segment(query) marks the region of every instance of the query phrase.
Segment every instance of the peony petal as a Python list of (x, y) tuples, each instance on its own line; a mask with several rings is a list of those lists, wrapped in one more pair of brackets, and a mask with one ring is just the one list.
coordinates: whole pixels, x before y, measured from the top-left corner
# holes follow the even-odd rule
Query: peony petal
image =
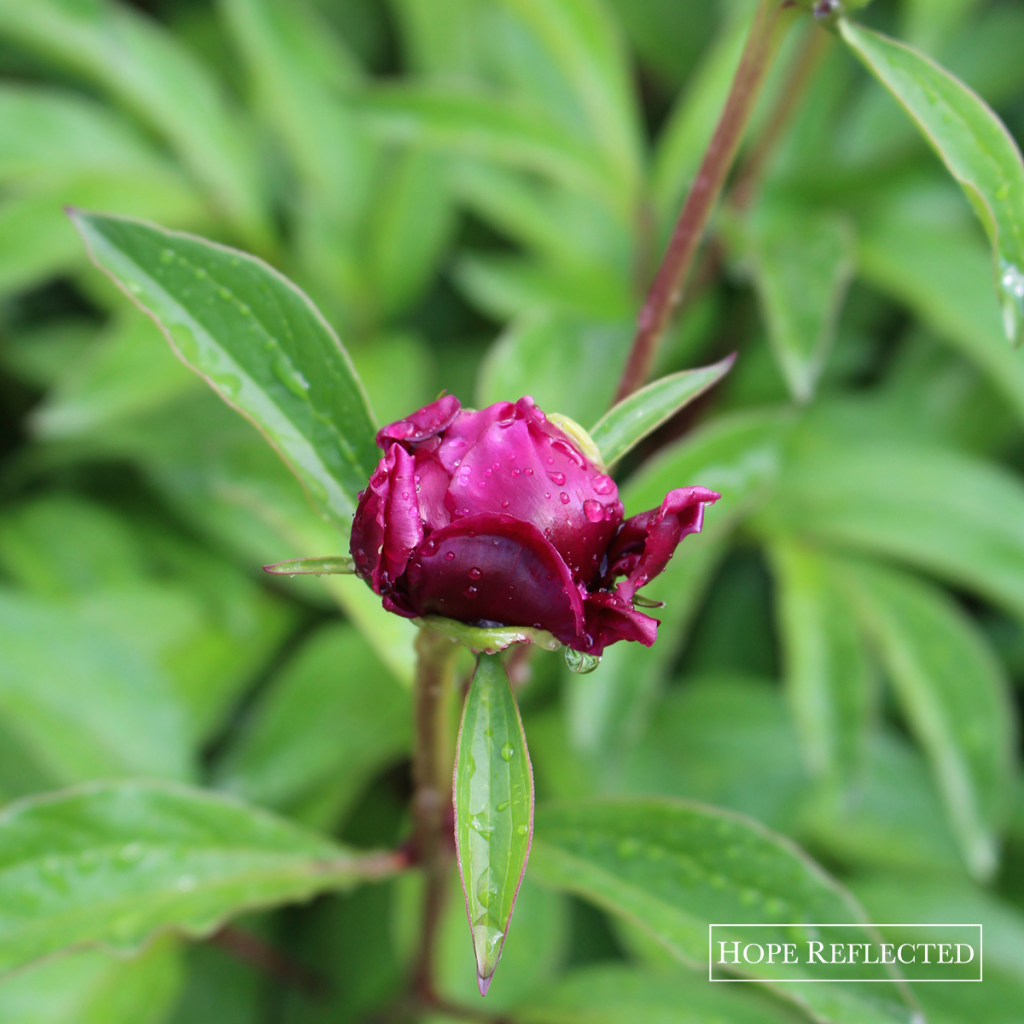
[(425, 530), (429, 532), (440, 529), (449, 524), (451, 516), (446, 504), (450, 479), (448, 474), (437, 458), (436, 453), (423, 448), (417, 448), (415, 452), (416, 465), (415, 476), (420, 514)]
[(390, 488), (389, 475), (389, 456), (381, 459), (365, 490), (361, 494), (351, 529), (350, 548), (357, 575), (366, 580), (376, 593), (380, 593), (380, 571), (384, 537), (384, 509)]
[(418, 505), (415, 480), (416, 460), (400, 445), (393, 444), (385, 460), (389, 463), (389, 489), (384, 506), (384, 537), (379, 584), (381, 593), (391, 589), (395, 582), (405, 571), (411, 555), (423, 541), (424, 533)]
[(484, 512), (509, 515), (536, 526), (557, 550), (570, 569), (574, 580), (588, 585), (596, 580), (605, 550), (622, 520), (622, 507), (614, 481), (589, 466), (585, 458), (527, 397), (513, 406), (509, 402), (458, 418), (448, 433), (438, 454), (453, 476), (446, 505), (453, 519)]
[(436, 614), (472, 624), (480, 621), (512, 626), (529, 626), (546, 629), (563, 642), (576, 642), (583, 620), (582, 599), (565, 564), (551, 545), (535, 527), (506, 515), (481, 514), (463, 518), (432, 534), (409, 563), (404, 586), (409, 605), (420, 614)]
[(384, 427), (377, 433), (377, 445), (386, 451), (395, 441), (414, 443), (420, 442), (443, 432), (457, 416), (461, 408), (461, 402), (453, 395), (445, 395), (432, 403), (402, 419)]
[(600, 656), (606, 647), (613, 643), (623, 640), (639, 642), (649, 647), (655, 642), (659, 621), (636, 610), (631, 603), (622, 599), (619, 595), (602, 591), (587, 595), (584, 601), (584, 626), (581, 638), (583, 642), (569, 645), (586, 653)]
[(626, 575), (627, 579), (619, 584), (615, 592), (620, 599), (631, 604), (634, 593), (662, 572), (683, 537), (701, 530), (705, 505), (716, 502), (721, 495), (702, 487), (679, 488), (668, 493), (659, 509), (642, 513), (627, 520), (611, 543), (608, 552), (608, 567), (605, 577), (606, 586), (615, 577)]

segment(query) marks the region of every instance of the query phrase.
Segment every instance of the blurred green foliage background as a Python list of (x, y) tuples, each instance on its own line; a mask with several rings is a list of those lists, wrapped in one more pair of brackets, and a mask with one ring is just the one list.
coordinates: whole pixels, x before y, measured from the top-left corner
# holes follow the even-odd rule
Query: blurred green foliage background
[[(406, 835), (413, 627), (386, 615), (355, 578), (269, 580), (261, 564), (345, 549), (262, 438), (174, 358), (158, 330), (88, 265), (63, 205), (135, 215), (258, 253), (308, 291), (348, 346), (382, 423), (449, 391), (477, 406), (530, 393), (542, 407), (592, 425), (612, 399), (644, 292), (721, 109), (752, 8), (748, 2), (496, 0), (0, 0), (0, 803), (101, 777), (157, 776), (214, 786), (361, 845), (394, 845)], [(694, 798), (746, 813), (798, 841), (850, 887), (877, 921), (984, 921), (987, 982), (918, 991), (931, 1021), (1024, 1021), (1024, 808), (1017, 723), (1024, 673), (1024, 357), (1004, 340), (985, 239), (961, 193), (894, 103), (830, 36), (808, 24), (792, 33), (758, 110), (733, 188), (716, 217), (682, 311), (659, 356), (658, 374), (740, 355), (727, 382), (656, 434), (619, 474), (628, 514), (656, 504), (669, 487), (701, 483), (724, 496), (651, 593), (667, 603), (656, 648), (616, 645), (593, 676), (569, 677), (559, 656), (538, 652), (520, 695), (541, 798), (652, 792)], [(327, 982), (319, 988), (231, 955), (226, 941), (188, 946), (164, 938), (134, 961), (86, 950), (0, 980), (0, 1019), (7, 1024), (250, 1024), (363, 1021), (397, 992), (414, 927), (414, 878), (243, 920), (241, 927)], [(528, 878), (489, 1008), (540, 1000), (536, 1021), (781, 1020), (788, 1011), (725, 995), (703, 1009), (693, 980), (634, 930)], [(876, 0), (864, 20), (919, 46), (970, 84), (1024, 137), (1024, 5), (1017, 0)], [(452, 897), (441, 965), (445, 992), (467, 998), (476, 990), (459, 899)], [(798, 66), (807, 71), (789, 119), (775, 123)]]

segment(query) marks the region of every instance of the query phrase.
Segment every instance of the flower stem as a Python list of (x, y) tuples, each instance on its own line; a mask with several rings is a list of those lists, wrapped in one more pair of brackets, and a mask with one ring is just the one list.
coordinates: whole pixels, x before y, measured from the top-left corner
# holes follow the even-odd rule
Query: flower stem
[(452, 747), (450, 729), (453, 668), (460, 647), (428, 626), (420, 629), (416, 642), (418, 659), (414, 693), (415, 739), (413, 766), (414, 797), (413, 806), (415, 859), (426, 875), (421, 935), (413, 973), (414, 996), (428, 1005), (436, 1002), (434, 965), (438, 932), (448, 888), (454, 850), (452, 791)]
[(665, 255), (639, 315), (637, 333), (614, 400), (620, 401), (647, 382), (663, 334), (682, 294), (682, 289), (704, 231), (734, 161), (773, 58), (796, 10), (793, 0), (760, 0), (741, 61), (720, 119), (674, 230)]

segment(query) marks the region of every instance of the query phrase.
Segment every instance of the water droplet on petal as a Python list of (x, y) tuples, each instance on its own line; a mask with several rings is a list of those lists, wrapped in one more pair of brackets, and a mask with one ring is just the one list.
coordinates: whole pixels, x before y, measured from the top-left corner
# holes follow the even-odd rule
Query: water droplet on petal
[(453, 561), (455, 557), (455, 554), (452, 550), (446, 553), (445, 557), (447, 561)]
[(469, 586), (464, 592), (464, 596), (471, 598), (475, 598), (478, 592), (478, 588), (474, 586)]
[(482, 573), (479, 568), (474, 567), (470, 569), (468, 574), (470, 579), (477, 580), (481, 579)]
[(607, 495), (615, 491), (616, 487), (615, 482), (609, 476), (601, 474), (594, 478), (592, 482), (592, 486), (595, 493), (602, 495)]
[(559, 494), (560, 499), (563, 504), (568, 504), (570, 501), (570, 496), (564, 491)]
[(560, 487), (564, 485), (566, 480), (565, 473), (553, 471), (548, 471), (547, 475), (555, 485)]
[(605, 516), (605, 509), (600, 503), (592, 499), (586, 499), (583, 504), (583, 510), (586, 517), (590, 522), (595, 523), (602, 522)]

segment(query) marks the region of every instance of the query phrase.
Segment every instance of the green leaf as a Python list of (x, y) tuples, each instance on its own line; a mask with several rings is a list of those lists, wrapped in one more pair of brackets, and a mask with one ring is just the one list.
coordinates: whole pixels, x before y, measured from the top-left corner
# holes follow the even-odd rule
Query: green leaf
[(121, 286), (161, 326), (178, 355), (210, 383), (226, 401), (254, 422), (294, 471), (321, 512), (340, 522), (353, 513), (358, 495), (378, 463), (372, 414), (350, 359), (334, 333), (302, 292), (258, 259), (203, 240), (136, 221), (77, 212), (72, 216), (96, 264)]
[(968, 868), (977, 878), (989, 879), (998, 865), (998, 832), (1008, 809), (1016, 743), (1012, 702), (1004, 672), (982, 634), (952, 600), (935, 587), (898, 572), (869, 564), (856, 564), (849, 569), (865, 626), (871, 631), (908, 724), (927, 754)]
[(167, 939), (155, 943), (136, 958), (128, 959), (98, 950), (77, 951), (62, 957), (49, 959), (0, 979), (0, 1018), (7, 1024), (163, 1024), (180, 993), (184, 974), (181, 953), (176, 941)]
[(125, 952), (137, 948), (153, 934), (172, 929), (197, 938), (209, 935), (231, 917), (249, 909), (305, 899), (320, 891), (349, 888), (360, 882), (386, 876), (397, 869), (396, 858), (386, 854), (359, 855), (271, 815), (208, 792), (170, 784), (136, 781), (92, 784), (11, 804), (0, 816), (0, 971), (6, 971), (72, 946), (99, 943)]
[(499, 655), (481, 655), (464, 706), (458, 742), (454, 782), (457, 854), (473, 939), (480, 993), (485, 995), (500, 957), (529, 854), (533, 831), (534, 797), (533, 775), (519, 711)]
[[(127, 107), (174, 147), (215, 203), (255, 245), (267, 246), (270, 230), (258, 180), (259, 163), (247, 129), (206, 67), (170, 33), (152, 19), (126, 5), (105, 0), (71, 5), (60, 0), (39, 0), (27, 5), (17, 0), (0, 0), (0, 36), (98, 86), (118, 103)], [(66, 197), (64, 203), (81, 201)]]
[[(934, 223), (923, 225), (886, 209), (883, 216), (874, 217), (860, 228), (858, 261), (861, 276), (875, 287), (909, 307), (939, 337), (958, 350), (985, 374), (995, 389), (1006, 398), (1020, 418), (1024, 418), (1024, 362), (1019, 352), (1006, 346), (997, 309), (991, 301), (990, 261), (979, 240), (957, 229)], [(910, 204), (914, 197), (909, 195), (903, 201)]]
[[(453, 188), (463, 204), (502, 233), (536, 255), (548, 266), (584, 267), (594, 265), (615, 270), (621, 275), (632, 259), (633, 229), (616, 221), (588, 196), (577, 191), (556, 188), (522, 172), (487, 162), (466, 159), (458, 162), (452, 170)], [(622, 291), (620, 281), (615, 290)]]
[(841, 590), (834, 585), (831, 565), (811, 548), (797, 543), (777, 541), (770, 550), (777, 588), (777, 611), (783, 651), (784, 679), (805, 762), (812, 775), (834, 781), (846, 781), (857, 774), (865, 759), (867, 734), (875, 702), (874, 674), (851, 609)]
[(786, 209), (773, 209), (754, 216), (747, 241), (754, 280), (762, 307), (773, 352), (793, 397), (802, 403), (811, 400), (831, 349), (840, 312), (853, 276), (855, 245), (851, 225), (843, 216)]
[(379, 87), (358, 100), (375, 135), (389, 142), (414, 144), (542, 174), (570, 188), (585, 190), (624, 220), (632, 212), (627, 196), (623, 195), (601, 159), (597, 159), (588, 143), (551, 116), (544, 108), (516, 98), (497, 96), (480, 89), (400, 86)]
[[(316, 195), (318, 203), (351, 219), (363, 203), (372, 180), (373, 150), (335, 90), (340, 86), (351, 87), (362, 76), (355, 58), (312, 5), (271, 0), (222, 0), (219, 6), (233, 41), (245, 61), (255, 104), (285, 146), (292, 164)], [(337, 188), (338, 181), (345, 181), (346, 188)]]
[(74, 609), (40, 601), (9, 591), (0, 592), (0, 715), (52, 777), (65, 784), (99, 776), (152, 775), (182, 779), (192, 774), (184, 714), (168, 679), (149, 660), (112, 633), (91, 625)]
[(171, 175), (177, 173), (171, 164), (127, 122), (99, 103), (72, 92), (6, 81), (0, 87), (0, 182), (22, 188), (36, 188), (41, 181), (66, 180), (85, 173), (148, 174)]
[(116, 320), (84, 357), (68, 367), (40, 404), (33, 409), (29, 422), (34, 436), (49, 440), (76, 436), (171, 402), (202, 384), (173, 355), (150, 319), (132, 311)]
[[(454, 268), (454, 280), (472, 303), (496, 320), (506, 320), (521, 314), (536, 314), (538, 310), (548, 310), (573, 315), (603, 325), (623, 321), (631, 322), (636, 300), (620, 268), (589, 264), (550, 264), (541, 259), (525, 259), (518, 255), (473, 253), (460, 256)], [(606, 376), (612, 376), (613, 364), (605, 368)]]
[(517, 14), (536, 35), (568, 82), (582, 110), (590, 131), (614, 168), (625, 194), (635, 198), (639, 190), (642, 172), (643, 148), (638, 106), (627, 47), (618, 26), (603, 4), (593, 0), (500, 0), (504, 5)]
[(0, 249), (0, 294), (36, 285), (43, 279), (85, 267), (87, 263), (79, 239), (63, 211), (65, 204), (111, 209), (125, 215), (153, 218), (180, 225), (202, 222), (206, 217), (205, 206), (193, 186), (181, 175), (172, 169), (164, 173), (113, 173), (98, 175), (85, 174), (75, 179), (50, 182), (40, 180), (37, 188), (15, 193), (0, 200), (0, 233), (5, 243)]
[[(895, 440), (890, 436), (862, 436), (837, 415), (841, 410), (824, 408), (819, 415), (809, 417), (794, 439), (787, 465), (778, 477), (775, 491), (758, 512), (757, 528), (765, 537), (799, 533), (827, 543), (893, 558), (916, 566), (984, 596), (1019, 617), (1024, 617), (1024, 490), (1017, 477), (998, 466), (934, 445)], [(861, 416), (851, 422), (872, 424)]]
[(504, 400), (515, 401), (524, 394), (530, 394), (542, 409), (568, 416), (580, 423), (594, 422), (608, 406), (614, 395), (618, 370), (627, 355), (634, 325), (625, 321), (609, 323), (569, 314), (542, 310), (517, 318), (491, 347), (480, 366), (476, 390), (479, 403), (485, 405)]
[(515, 1020), (529, 1024), (635, 1024), (639, 1021), (660, 1024), (783, 1024), (792, 1020), (789, 1012), (734, 986), (708, 984), (706, 978), (691, 972), (644, 971), (624, 964), (603, 963), (571, 970), (554, 984), (535, 993), (515, 1009)]
[(350, 625), (335, 625), (320, 629), (272, 680), (250, 712), (239, 735), (232, 742), (214, 774), (217, 785), (243, 799), (284, 811), (292, 811), (315, 791), (331, 788), (331, 805), (327, 827), (334, 825), (375, 772), (410, 749), (410, 710), (408, 693), (390, 676), (363, 639)]
[(264, 570), (273, 575), (285, 575), (289, 576), (302, 575), (350, 575), (355, 573), (354, 564), (350, 554), (335, 556), (304, 558), (280, 562), (264, 566)]
[[(863, 912), (845, 891), (787, 840), (773, 834), (749, 819), (695, 803), (658, 798), (637, 798), (548, 805), (538, 807), (531, 875), (550, 885), (571, 891), (646, 929), (676, 958), (695, 967), (707, 966), (709, 925), (745, 922), (777, 927), (779, 937), (787, 933), (784, 926), (803, 922), (821, 924), (864, 922)], [(861, 997), (858, 986), (778, 982), (765, 966), (760, 977), (786, 997), (822, 1019), (843, 1024), (868, 1021), (911, 1022), (913, 1013), (900, 985), (875, 986), (876, 997)], [(853, 941), (868, 941), (873, 933), (866, 924), (862, 929), (843, 929), (843, 936), (858, 935)]]
[(905, 108), (962, 188), (989, 236), (994, 252), (997, 286), (1007, 335), (1016, 345), (1024, 341), (1024, 162), (1017, 144), (993, 111), (970, 89), (925, 56), (910, 47), (843, 20), (839, 25), (842, 37), (860, 59)]
[(735, 359), (735, 353), (717, 363), (697, 369), (684, 371), (664, 377), (635, 392), (608, 411), (589, 432), (601, 453), (605, 465), (610, 467), (647, 436), (719, 381), (731, 369)]

